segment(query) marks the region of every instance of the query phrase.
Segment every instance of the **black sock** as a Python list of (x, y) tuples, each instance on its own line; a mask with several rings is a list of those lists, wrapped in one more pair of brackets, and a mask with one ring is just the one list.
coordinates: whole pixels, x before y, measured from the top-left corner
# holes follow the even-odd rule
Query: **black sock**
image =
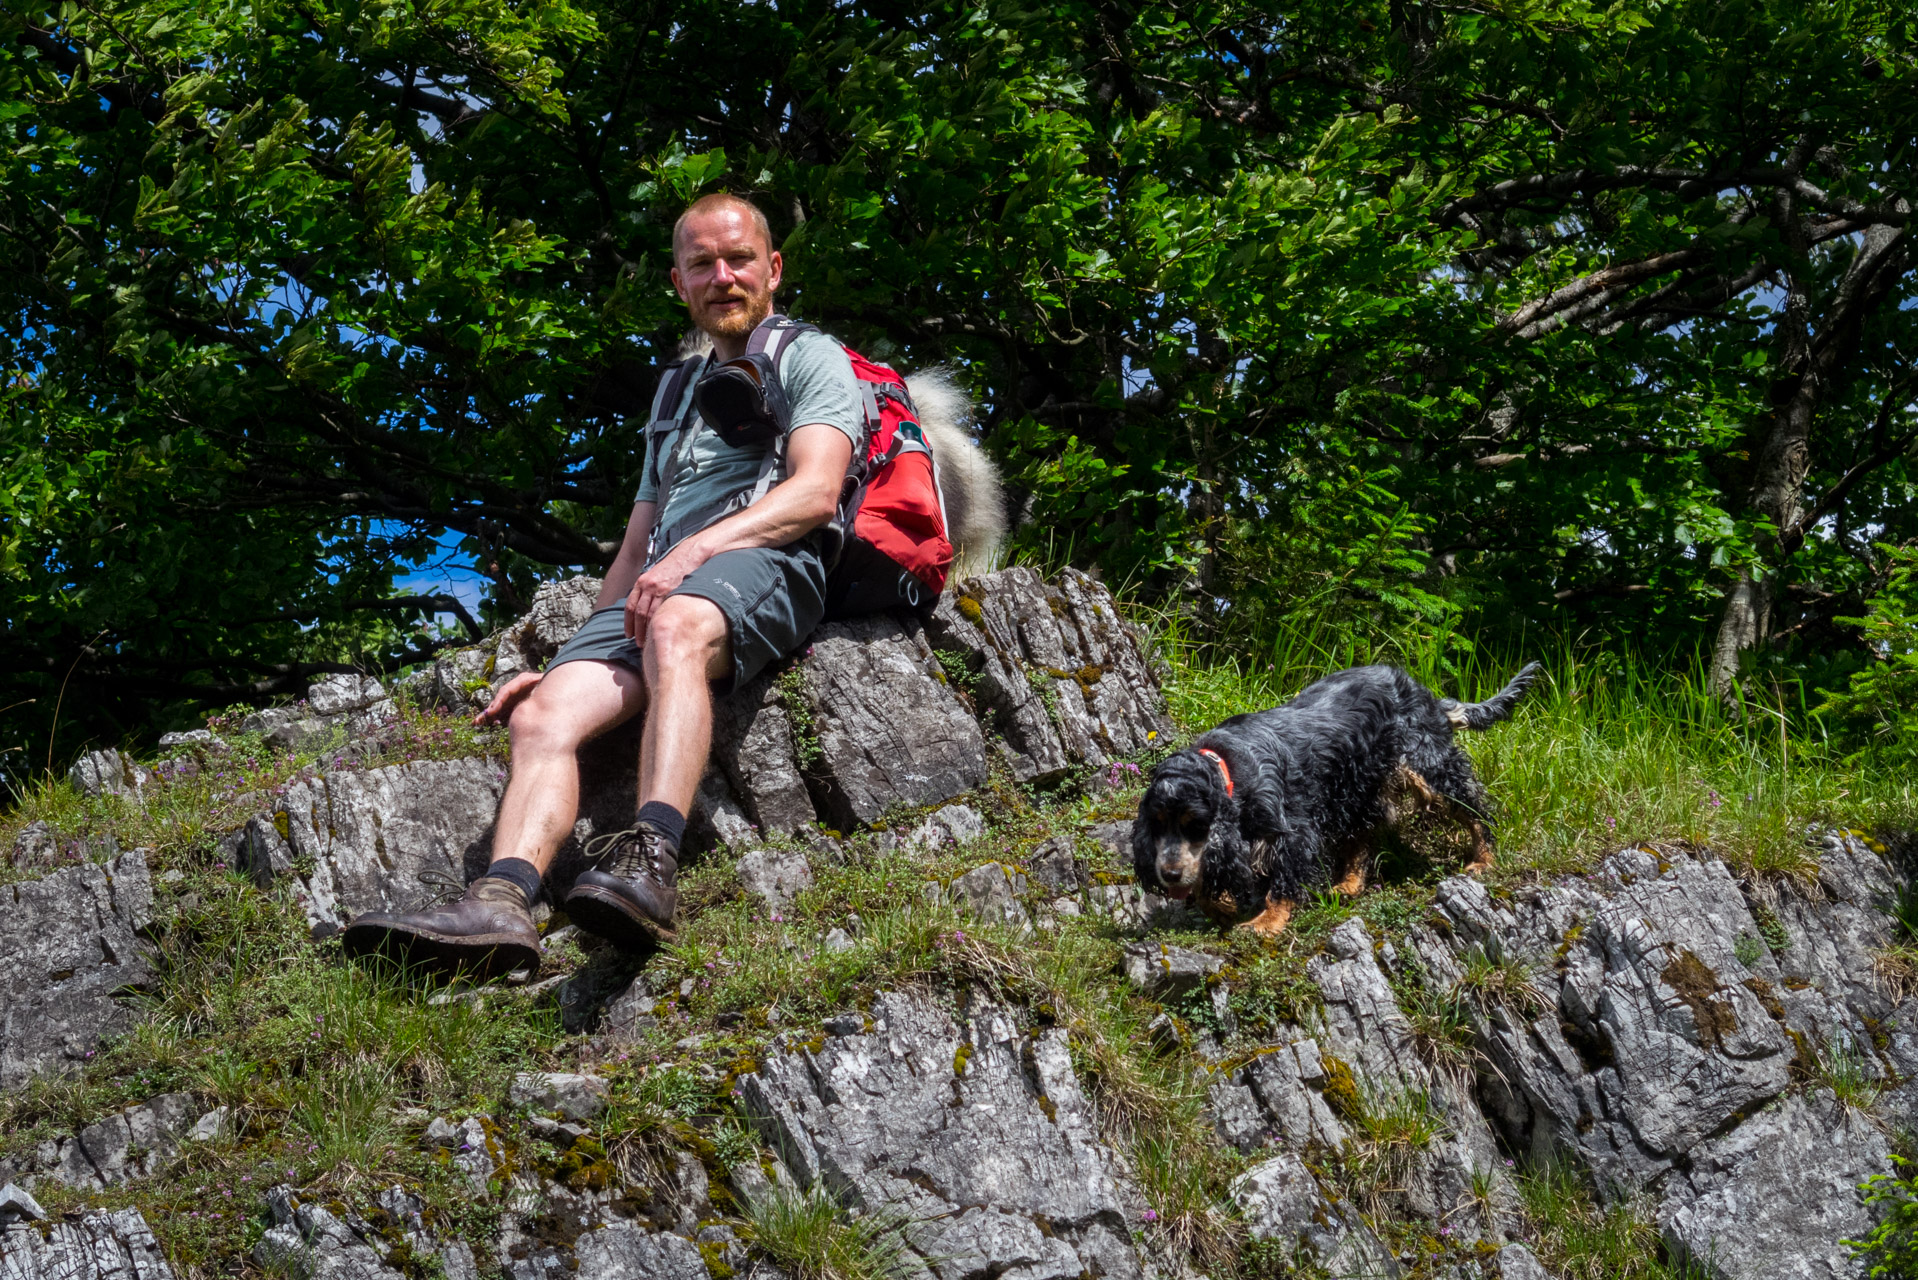
[(641, 806), (637, 815), (637, 821), (646, 823), (660, 833), (676, 852), (682, 841), (687, 823), (687, 817), (671, 805), (658, 801), (649, 801)]
[(493, 862), (487, 869), (486, 876), (505, 880), (521, 888), (525, 894), (529, 906), (538, 900), (541, 890), (541, 873), (528, 861), (517, 858), (505, 858)]

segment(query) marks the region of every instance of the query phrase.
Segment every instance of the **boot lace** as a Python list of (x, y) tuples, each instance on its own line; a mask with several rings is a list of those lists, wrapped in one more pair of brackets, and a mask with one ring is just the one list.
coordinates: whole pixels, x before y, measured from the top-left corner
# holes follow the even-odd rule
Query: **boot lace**
[(649, 879), (657, 881), (661, 880), (660, 857), (662, 840), (659, 833), (644, 825), (596, 837), (586, 844), (583, 853), (595, 869), (625, 880)]

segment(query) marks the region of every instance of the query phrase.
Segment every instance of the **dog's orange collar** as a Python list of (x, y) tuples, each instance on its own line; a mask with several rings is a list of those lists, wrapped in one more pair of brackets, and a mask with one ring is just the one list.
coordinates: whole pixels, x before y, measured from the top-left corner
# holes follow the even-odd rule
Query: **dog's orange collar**
[(1223, 757), (1213, 750), (1201, 748), (1199, 754), (1213, 761), (1217, 766), (1223, 778), (1227, 794), (1229, 798), (1233, 796), (1234, 787), (1230, 769)]

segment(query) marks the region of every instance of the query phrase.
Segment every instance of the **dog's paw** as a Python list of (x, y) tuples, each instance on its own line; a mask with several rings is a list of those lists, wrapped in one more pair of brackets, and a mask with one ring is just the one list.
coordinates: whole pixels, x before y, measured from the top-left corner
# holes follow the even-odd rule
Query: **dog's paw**
[(1296, 904), (1290, 899), (1268, 900), (1264, 910), (1256, 917), (1241, 926), (1264, 938), (1276, 938), (1287, 928)]

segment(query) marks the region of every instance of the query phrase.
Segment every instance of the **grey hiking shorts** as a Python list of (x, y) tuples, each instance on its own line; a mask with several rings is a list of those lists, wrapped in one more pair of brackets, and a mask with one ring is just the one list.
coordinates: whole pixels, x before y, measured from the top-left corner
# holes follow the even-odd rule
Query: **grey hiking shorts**
[[(750, 680), (774, 660), (796, 651), (822, 620), (825, 607), (826, 570), (813, 537), (783, 547), (737, 550), (716, 554), (686, 578), (669, 596), (691, 595), (713, 602), (727, 619), (733, 664), (730, 676), (713, 682), (716, 693), (725, 693)], [(548, 671), (564, 663), (585, 659), (617, 662), (641, 671), (641, 649), (624, 634), (623, 601), (595, 611), (546, 666)]]

